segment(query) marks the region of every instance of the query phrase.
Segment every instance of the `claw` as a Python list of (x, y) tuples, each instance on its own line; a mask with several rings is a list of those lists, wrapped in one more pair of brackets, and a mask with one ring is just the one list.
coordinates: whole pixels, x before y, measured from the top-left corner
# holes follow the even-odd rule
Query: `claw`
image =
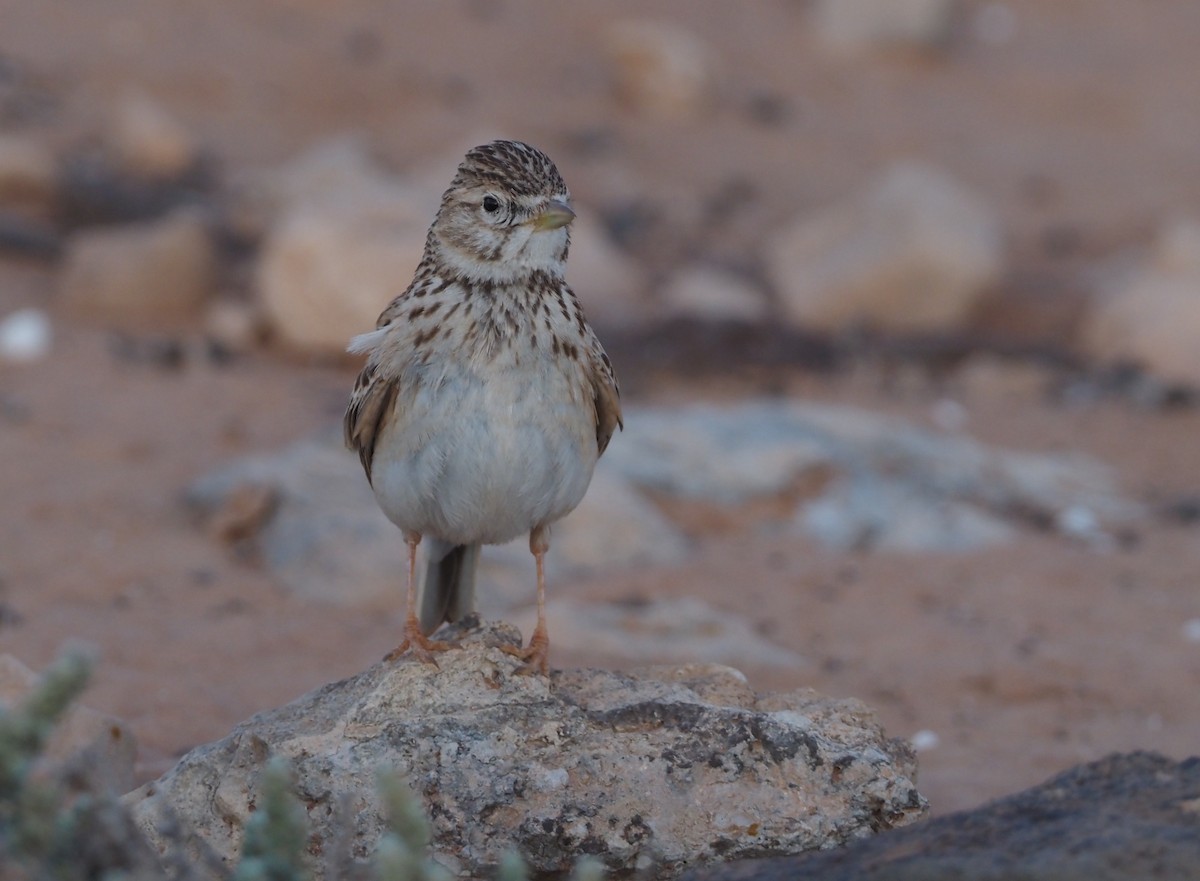
[(524, 675), (530, 675), (539, 674), (547, 677), (549, 673), (548, 657), (549, 653), (549, 641), (545, 632), (539, 629), (534, 632), (528, 647), (506, 646), (501, 647), (503, 652), (525, 661), (518, 673)]

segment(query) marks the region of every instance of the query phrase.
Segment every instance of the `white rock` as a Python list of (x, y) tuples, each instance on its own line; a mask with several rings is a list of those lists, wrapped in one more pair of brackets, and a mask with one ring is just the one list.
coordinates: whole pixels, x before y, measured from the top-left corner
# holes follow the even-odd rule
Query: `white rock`
[[(406, 288), (422, 255), (426, 235), (444, 189), (468, 147), (456, 142), (445, 155), (426, 160), (409, 178), (389, 173), (375, 164), (361, 139), (350, 136), (320, 143), (262, 180), (254, 194), (269, 230), (258, 269), (257, 283), (268, 322), (286, 344), (300, 350), (340, 356), (351, 337), (373, 328), (378, 315), (391, 299)], [(580, 214), (571, 227), (572, 242), (566, 275), (593, 324), (620, 326), (641, 322), (645, 315), (645, 277), (639, 266), (613, 244), (600, 222), (584, 206), (576, 206)], [(479, 144), (489, 137), (478, 135)]]
[(798, 513), (797, 524), (802, 532), (837, 550), (873, 550), (913, 552), (963, 553), (1005, 543), (1015, 539), (1017, 528), (978, 507), (946, 496), (926, 487), (875, 475), (861, 475), (839, 481), (818, 499), (802, 507)]
[(591, 572), (636, 566), (676, 564), (687, 558), (688, 545), (679, 530), (651, 503), (618, 474), (604, 466), (602, 460), (584, 499), (577, 509), (553, 527), (553, 545), (559, 567), (574, 572)]
[[(339, 439), (299, 442), (277, 453), (240, 458), (198, 479), (188, 488), (187, 501), (211, 523), (229, 507), (241, 487), (266, 487), (276, 501), (255, 538), (263, 564), (287, 591), (312, 600), (342, 605), (366, 605), (398, 599), (404, 587), (405, 555), (398, 529), (381, 513), (355, 456), (342, 447)], [(582, 504), (569, 517), (555, 525), (546, 567), (551, 579), (639, 565), (669, 565), (684, 560), (690, 548), (678, 529), (619, 475), (601, 466)], [(534, 562), (525, 537), (502, 547), (485, 547), (480, 563), (478, 601), (485, 615), (500, 615), (533, 599)]]
[(603, 462), (638, 486), (683, 497), (732, 504), (788, 491), (807, 474), (831, 474), (840, 477), (798, 514), (797, 527), (837, 547), (964, 550), (1005, 540), (1033, 515), (1068, 531), (1073, 518), (1062, 513), (1080, 507), (1093, 515), (1097, 539), (1144, 517), (1145, 507), (1124, 497), (1111, 470), (1086, 456), (1019, 452), (989, 447), (969, 437), (923, 430), (903, 421), (854, 408), (763, 400), (728, 406), (702, 405), (626, 410), (626, 432), (614, 440)]
[(671, 316), (688, 317), (711, 321), (734, 321), (757, 322), (767, 319), (769, 308), (764, 293), (741, 276), (718, 269), (693, 266), (683, 269), (672, 275), (663, 287), (661, 294), (666, 314)]
[(626, 408), (625, 432), (615, 437), (602, 462), (605, 468), (614, 469), (636, 485), (689, 498), (733, 504), (782, 491), (808, 470), (827, 466), (831, 458), (827, 440), (794, 416), (789, 408), (772, 401), (755, 401), (734, 408), (709, 405), (668, 408)]
[(199, 150), (190, 132), (168, 110), (145, 94), (132, 93), (122, 96), (115, 109), (107, 136), (107, 142), (119, 164), (131, 173), (150, 178), (171, 178), (188, 171), (198, 160)]
[(1200, 221), (1176, 221), (1161, 232), (1153, 255), (1115, 290), (1101, 291), (1084, 323), (1081, 333), (1082, 345), (1091, 356), (1102, 361), (1125, 360), (1137, 363), (1168, 381), (1200, 387), (1200, 276)]
[(15, 134), (0, 133), (0, 201), (31, 201), (48, 206), (57, 191), (58, 175), (56, 159), (47, 147), (32, 137)]
[(979, 197), (936, 169), (914, 163), (895, 165), (858, 195), (811, 216), (802, 217), (768, 244), (767, 268), (780, 294), (783, 310), (794, 323), (835, 333), (861, 324), (892, 332), (944, 332), (960, 328), (1002, 269), (1004, 247), (1000, 224), (995, 212)]
[(664, 22), (625, 20), (610, 25), (603, 34), (603, 45), (612, 65), (614, 83), (619, 96), (638, 111), (657, 116), (664, 115), (677, 118), (692, 116), (705, 107), (712, 98), (714, 81), (712, 56), (708, 47), (693, 33), (676, 25)]
[(944, 43), (949, 36), (956, 0), (818, 0), (813, 10), (816, 30), (826, 46), (836, 51), (857, 51), (881, 45), (911, 45), (919, 47), (935, 47)]
[(254, 537), (263, 565), (287, 592), (317, 602), (349, 606), (375, 604), (402, 596), (406, 557), (398, 531), (379, 509), (356, 457), (332, 438), (327, 442), (302, 441), (276, 453), (242, 457), (197, 479), (186, 490), (185, 501), (210, 524), (224, 513), (245, 487), (263, 487), (278, 500)]
[(294, 210), (272, 230), (264, 246), (256, 280), (268, 323), (287, 346), (307, 352), (332, 356), (341, 356), (352, 337), (373, 328), (382, 309), (407, 287), (420, 260), (425, 240), (425, 226), (411, 223), (404, 208), (392, 212), (375, 205), (337, 209), (310, 207)]
[(926, 752), (935, 748), (940, 745), (940, 736), (934, 731), (927, 729), (923, 729), (914, 733), (910, 739), (913, 749), (917, 752)]
[(363, 138), (354, 134), (341, 134), (315, 143), (276, 169), (247, 182), (247, 186), (262, 200), (271, 219), (278, 219), (291, 210), (311, 206), (319, 207), (330, 206), (348, 211), (357, 206), (370, 205), (383, 212), (410, 210), (414, 222), (424, 218), (431, 221), (441, 191), (431, 196), (408, 185), (405, 180), (381, 167)]
[(238, 860), (248, 819), (262, 802), (263, 765), (275, 756), (289, 760), (308, 815), (308, 844), (326, 857), (312, 860), (313, 877), (333, 879), (326, 869), (352, 844), (358, 856), (373, 852), (387, 824), (377, 781), (382, 767), (408, 781), (430, 820), (430, 849), (437, 862), (458, 867), (460, 878), (491, 878), (504, 855), (519, 850), (536, 878), (568, 873), (583, 850), (602, 862), (613, 877), (667, 878), (708, 863), (831, 848), (919, 818), (928, 808), (912, 782), (917, 767), (909, 746), (888, 738), (871, 711), (858, 701), (828, 699), (809, 689), (787, 694), (755, 694), (736, 673), (705, 664), (621, 674), (596, 670), (555, 670), (551, 678), (518, 674), (519, 661), (499, 649), (520, 639), (512, 628), (485, 625), (469, 632), (433, 666), (413, 661), (387, 662), (246, 721), (221, 741), (194, 749), (169, 773), (126, 797), (137, 824), (161, 851), (171, 828), (185, 827), (213, 859), (196, 861), (196, 878), (220, 877)]
[[(687, 559), (691, 548), (682, 532), (622, 476), (606, 465), (602, 458), (582, 503), (570, 514), (553, 526), (550, 549), (546, 562), (547, 577), (553, 581), (640, 566), (668, 566), (678, 564)], [(478, 605), (485, 617), (505, 617), (512, 609), (528, 605), (534, 594), (534, 568), (526, 537), (501, 546), (485, 548), (480, 561)]]
[(215, 289), (218, 262), (205, 220), (192, 211), (182, 210), (163, 219), (115, 227), (91, 228), (76, 233), (69, 238), (60, 280), (60, 295), (67, 307), (76, 313), (102, 321), (134, 324), (181, 321), (194, 317)]
[(52, 329), (49, 317), (43, 310), (32, 308), (23, 308), (15, 311), (0, 321), (0, 359), (12, 362), (31, 362), (39, 360), (49, 354), (52, 336)]
[(230, 300), (219, 300), (212, 303), (207, 311), (204, 324), (207, 337), (230, 352), (243, 353), (250, 351), (263, 340), (263, 319), (258, 309), (247, 303)]

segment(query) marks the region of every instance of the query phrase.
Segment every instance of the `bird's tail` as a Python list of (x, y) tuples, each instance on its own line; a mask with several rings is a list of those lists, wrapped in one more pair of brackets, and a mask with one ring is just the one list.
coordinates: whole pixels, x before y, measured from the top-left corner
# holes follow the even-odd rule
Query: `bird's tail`
[(476, 572), (481, 545), (458, 545), (427, 538), (425, 571), (418, 600), (418, 614), (423, 634), (431, 634), (444, 622), (454, 622), (474, 610)]

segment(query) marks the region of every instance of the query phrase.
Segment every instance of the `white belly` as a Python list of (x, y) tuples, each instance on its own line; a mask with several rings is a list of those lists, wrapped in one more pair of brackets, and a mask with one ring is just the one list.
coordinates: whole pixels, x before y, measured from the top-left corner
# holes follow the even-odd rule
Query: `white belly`
[(373, 489), (383, 511), (399, 528), (457, 544), (502, 543), (563, 517), (580, 502), (589, 484), (597, 457), (594, 413), (578, 389), (572, 390), (567, 376), (543, 363), (538, 374), (512, 368), (484, 382), (466, 367), (451, 367), (440, 384), (423, 384), (416, 396), (400, 398), (401, 418), (378, 439), (372, 466)]

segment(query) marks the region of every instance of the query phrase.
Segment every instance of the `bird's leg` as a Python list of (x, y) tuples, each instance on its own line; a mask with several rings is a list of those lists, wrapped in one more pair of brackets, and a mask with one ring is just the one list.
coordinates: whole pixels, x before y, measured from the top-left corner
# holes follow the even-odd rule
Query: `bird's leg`
[(421, 534), (405, 532), (405, 536), (408, 552), (408, 575), (407, 606), (403, 642), (385, 656), (384, 661), (394, 661), (406, 654), (423, 662), (438, 665), (432, 653), (446, 650), (451, 647), (448, 643), (429, 640), (423, 633), (416, 613), (417, 603), (416, 563), (417, 547), (421, 540)]
[(549, 548), (549, 529), (545, 526), (538, 526), (530, 533), (530, 549), (535, 558), (537, 578), (537, 609), (538, 619), (527, 649), (506, 647), (504, 651), (522, 658), (526, 662), (522, 672), (548, 674), (548, 656), (549, 642), (545, 616), (545, 591), (544, 560), (545, 554)]

